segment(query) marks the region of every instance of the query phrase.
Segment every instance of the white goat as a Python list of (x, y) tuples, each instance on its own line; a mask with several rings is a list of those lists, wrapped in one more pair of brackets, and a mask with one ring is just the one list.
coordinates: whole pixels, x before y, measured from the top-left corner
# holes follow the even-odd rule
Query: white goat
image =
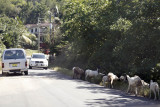
[(151, 97), (151, 91), (153, 91), (155, 97), (154, 100), (156, 100), (157, 99), (156, 94), (157, 92), (158, 94), (158, 98), (159, 96), (159, 86), (157, 82), (153, 82), (151, 79), (150, 84), (150, 99)]
[(132, 86), (133, 87), (135, 88), (135, 94), (137, 97), (137, 89), (139, 86), (143, 86), (141, 79), (139, 76), (129, 77), (129, 75), (127, 75), (128, 83), (129, 83), (127, 93), (128, 93)]
[(114, 80), (118, 80), (119, 78), (115, 75), (113, 73), (109, 72), (107, 76), (108, 76), (109, 87), (113, 88), (113, 82)]
[(85, 80), (87, 80), (87, 77), (96, 77), (98, 74), (98, 69), (95, 71), (87, 69), (85, 72)]
[(120, 81), (126, 81), (126, 77), (124, 76), (120, 76), (119, 80), (120, 78)]
[(105, 87), (106, 87), (105, 81), (106, 82), (108, 82), (108, 76), (103, 76), (102, 80), (104, 88)]
[(143, 87), (145, 87), (149, 88), (149, 84), (143, 80), (141, 80)]
[(142, 86), (143, 96), (145, 97), (144, 91), (145, 89), (149, 89), (149, 83), (148, 83), (143, 80), (141, 80), (142, 84)]

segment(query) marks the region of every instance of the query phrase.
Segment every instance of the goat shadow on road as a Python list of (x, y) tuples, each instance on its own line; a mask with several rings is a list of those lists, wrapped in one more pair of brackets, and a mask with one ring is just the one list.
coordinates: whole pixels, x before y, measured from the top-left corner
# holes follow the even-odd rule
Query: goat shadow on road
[(95, 94), (98, 93), (102, 93), (107, 96), (106, 97), (100, 98), (89, 99), (85, 102), (87, 106), (92, 106), (95, 107), (93, 106), (107, 107), (105, 106), (112, 107), (160, 107), (160, 102), (159, 100), (155, 101), (153, 99), (145, 98), (147, 97), (137, 96), (131, 95), (127, 93), (120, 90), (105, 88), (105, 87), (93, 84), (90, 85), (92, 86), (81, 86), (76, 88), (81, 89), (86, 89)]
[[(44, 72), (38, 72), (38, 73), (34, 71), (33, 72), (31, 71), (30, 70), (29, 75), (22, 77), (28, 78), (32, 77), (39, 78), (55, 79), (64, 80), (69, 80), (74, 81), (78, 83), (79, 82), (83, 83), (83, 85), (81, 86), (75, 87), (78, 89), (86, 89), (95, 94), (97, 93), (101, 93), (105, 95), (106, 95), (106, 97), (100, 98), (87, 99), (87, 101), (85, 102), (87, 106), (96, 107), (94, 106), (107, 107), (105, 106), (114, 107), (126, 107), (130, 106), (135, 107), (160, 107), (160, 101), (157, 101), (151, 100), (147, 98), (138, 96), (138, 97), (133, 96), (125, 93), (125, 92), (118, 90), (105, 88), (102, 86), (97, 85), (92, 83), (90, 83), (86, 81), (76, 79), (72, 79), (72, 77), (68, 76), (52, 70), (47, 71), (49, 72), (42, 71)], [(11, 74), (8, 76), (5, 77), (13, 77), (22, 76), (22, 74)], [(110, 95), (112, 96), (107, 96)], [(0, 76), (2, 76), (1, 74)]]
[[(143, 107), (160, 107), (160, 101), (157, 101), (151, 100), (147, 98), (139, 96), (136, 97), (136, 96), (131, 95), (119, 90), (105, 88), (102, 86), (97, 85), (92, 83), (90, 83), (86, 81), (76, 79), (72, 79), (72, 77), (65, 75), (55, 71), (50, 70), (48, 73), (31, 73), (30, 76), (36, 76), (44, 78), (48, 78), (52, 79), (52, 78), (56, 79), (65, 80), (69, 80), (77, 82), (81, 82), (84, 84), (81, 86), (75, 87), (78, 89), (86, 89), (95, 94), (98, 93), (104, 93), (102, 94), (106, 95), (106, 98), (97, 98), (89, 99), (85, 102), (87, 106), (105, 106), (105, 107), (107, 106), (112, 107), (110, 106), (118, 107), (122, 107), (126, 106), (126, 107), (130, 106)], [(108, 98), (107, 97), (109, 95), (113, 95)]]
[[(136, 107), (160, 107), (160, 102), (158, 101), (150, 100), (150, 99), (138, 96), (137, 97), (132, 95), (130, 95), (126, 93), (119, 90), (111, 89), (109, 89), (98, 87), (99, 88), (95, 87), (84, 87), (86, 90), (86, 88), (96, 94), (97, 93), (102, 93), (106, 95), (106, 97), (90, 99), (87, 100), (86, 103), (88, 106), (93, 106), (98, 105), (102, 107), (103, 105), (111, 107), (131, 107), (129, 106)], [(78, 88), (83, 89), (82, 87), (78, 87)]]

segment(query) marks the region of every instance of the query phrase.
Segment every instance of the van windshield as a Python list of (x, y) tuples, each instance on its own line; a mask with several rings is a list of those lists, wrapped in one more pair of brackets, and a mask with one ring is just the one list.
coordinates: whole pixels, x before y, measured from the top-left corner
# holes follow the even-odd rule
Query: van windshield
[(24, 53), (22, 50), (7, 50), (6, 52), (5, 50), (4, 59), (4, 60), (11, 59), (24, 59), (25, 58)]

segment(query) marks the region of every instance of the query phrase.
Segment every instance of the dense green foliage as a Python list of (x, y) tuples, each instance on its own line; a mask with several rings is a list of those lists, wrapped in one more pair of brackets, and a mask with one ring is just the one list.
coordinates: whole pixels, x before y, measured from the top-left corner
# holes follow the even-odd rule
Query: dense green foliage
[(46, 5), (44, 4), (36, 3), (36, 5), (33, 5), (32, 3), (28, 3), (22, 7), (22, 11), (20, 12), (20, 16), (24, 23), (30, 24), (28, 23), (32, 24), (36, 24), (38, 19), (38, 17), (45, 18), (45, 17), (47, 14), (48, 9)]
[(37, 40), (35, 39), (36, 37), (28, 32), (27, 31), (25, 27), (21, 22), (19, 19), (20, 18), (10, 18), (6, 16), (2, 16), (0, 17), (1, 33), (1, 44), (3, 44), (7, 47), (5, 48), (11, 48), (11, 47), (13, 48), (26, 46), (31, 45), (31, 46), (34, 45), (30, 42), (33, 42), (29, 39), (32, 39), (33, 41)]
[(123, 73), (129, 73), (132, 75), (136, 74), (140, 76), (145, 79), (159, 79), (160, 75), (159, 70), (156, 74), (159, 75), (155, 78), (151, 77), (152, 72), (151, 71), (152, 68), (156, 67), (156, 64), (160, 62), (160, 50), (159, 46), (160, 42), (160, 1), (158, 0), (66, 0), (63, 10), (63, 19), (64, 23), (62, 27), (63, 36), (64, 34), (70, 43), (66, 46), (68, 51), (65, 51), (65, 58), (68, 67), (79, 66), (85, 68), (89, 68), (96, 69), (97, 66), (103, 71), (110, 72), (114, 72), (119, 75)]

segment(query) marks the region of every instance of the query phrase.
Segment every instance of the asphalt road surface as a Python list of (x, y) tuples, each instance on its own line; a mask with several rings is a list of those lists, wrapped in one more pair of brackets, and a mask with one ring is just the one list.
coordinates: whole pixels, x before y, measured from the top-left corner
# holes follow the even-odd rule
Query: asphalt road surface
[(137, 97), (129, 95), (124, 92), (112, 89), (108, 89), (98, 85), (92, 84), (88, 82), (79, 80), (74, 80), (70, 77), (61, 74), (52, 70), (33, 69), (35, 70), (29, 70), (29, 74), (28, 76), (20, 75), (16, 74), (7, 76), (0, 77), (0, 107), (126, 107), (132, 107), (130, 106), (139, 107), (160, 107), (160, 101), (149, 100), (148, 98), (141, 97)]

